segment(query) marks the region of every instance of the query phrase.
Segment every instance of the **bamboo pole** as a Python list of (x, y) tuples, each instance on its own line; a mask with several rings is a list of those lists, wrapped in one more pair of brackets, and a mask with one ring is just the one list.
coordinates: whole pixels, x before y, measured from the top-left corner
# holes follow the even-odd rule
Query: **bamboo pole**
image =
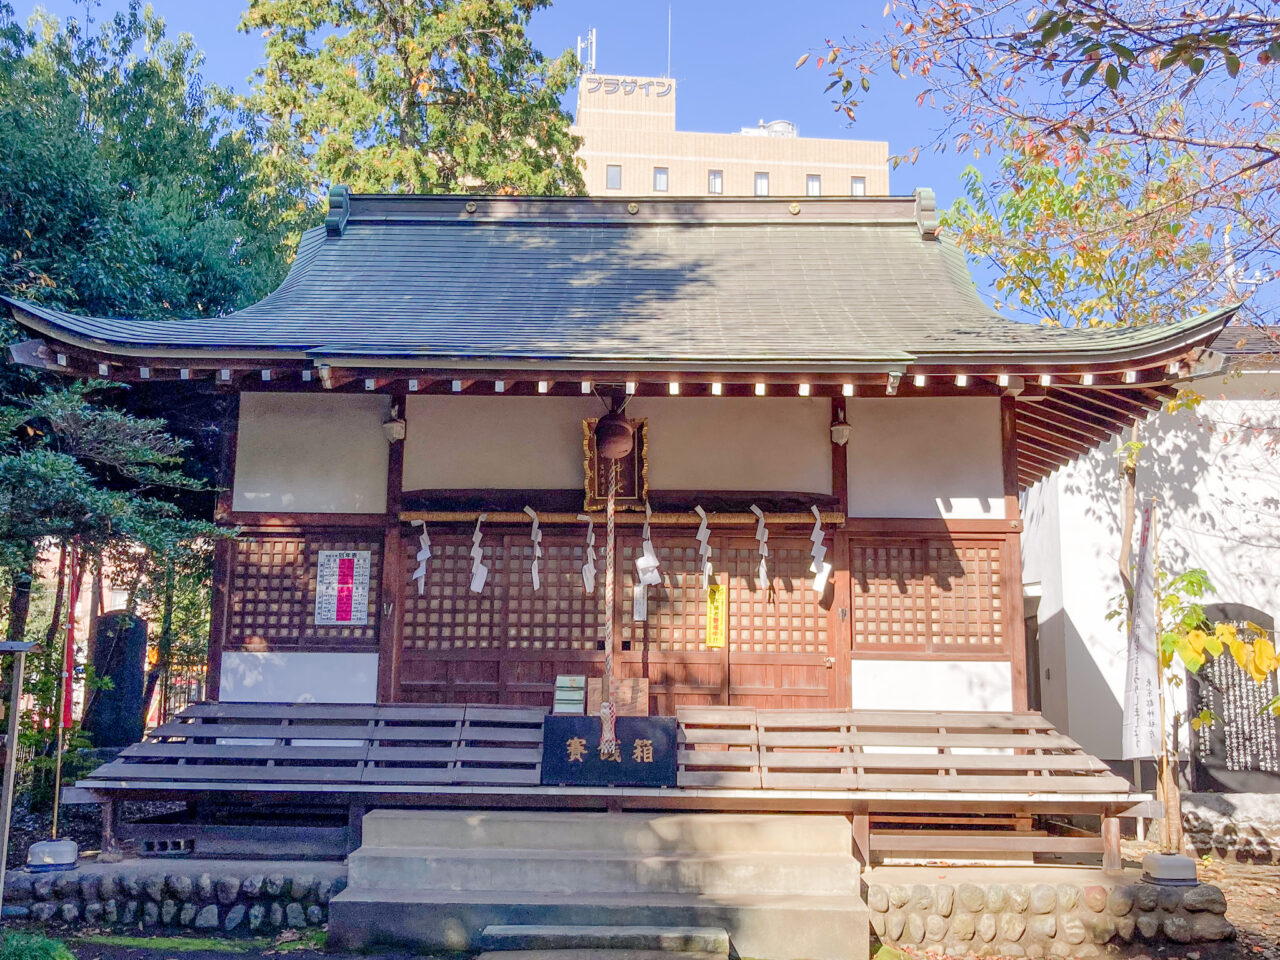
[[(10, 681), (3, 780), (0, 784), (0, 919), (3, 915), (3, 899), (16, 771), (23, 678), (27, 644), (18, 644), (25, 649), (14, 650)], [(1, 918), (0, 927), (4, 924)]]

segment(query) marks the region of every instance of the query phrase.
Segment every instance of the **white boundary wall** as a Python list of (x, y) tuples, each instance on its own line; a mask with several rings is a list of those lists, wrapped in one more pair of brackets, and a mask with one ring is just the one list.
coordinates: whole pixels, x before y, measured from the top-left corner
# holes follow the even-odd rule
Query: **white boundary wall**
[[(1268, 450), (1268, 441), (1280, 434), (1280, 373), (1250, 373), (1197, 384), (1206, 400), (1195, 413), (1160, 414), (1142, 426), (1142, 438), (1150, 444), (1140, 455), (1138, 496), (1157, 496), (1161, 562), (1170, 571), (1205, 568), (1218, 592), (1205, 603), (1242, 603), (1280, 617), (1280, 450)], [(1044, 713), (1091, 752), (1105, 759), (1119, 759), (1126, 649), (1121, 621), (1105, 619), (1122, 590), (1116, 565), (1120, 546), (1120, 487), (1114, 441), (1037, 485), (1024, 496), (1024, 580), (1044, 583), (1039, 610), (1039, 642)], [(1263, 428), (1224, 443), (1223, 428), (1239, 434), (1241, 424)]]

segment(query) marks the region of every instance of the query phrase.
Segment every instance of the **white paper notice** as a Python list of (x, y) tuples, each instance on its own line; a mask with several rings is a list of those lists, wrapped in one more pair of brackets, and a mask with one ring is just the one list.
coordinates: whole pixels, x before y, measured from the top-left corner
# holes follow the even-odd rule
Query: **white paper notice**
[(647, 620), (647, 587), (642, 583), (636, 583), (633, 590), (633, 606), (632, 615), (633, 621), (640, 622)]
[(368, 621), (371, 551), (319, 551), (317, 568), (317, 585), (314, 618), (315, 625), (366, 625)]

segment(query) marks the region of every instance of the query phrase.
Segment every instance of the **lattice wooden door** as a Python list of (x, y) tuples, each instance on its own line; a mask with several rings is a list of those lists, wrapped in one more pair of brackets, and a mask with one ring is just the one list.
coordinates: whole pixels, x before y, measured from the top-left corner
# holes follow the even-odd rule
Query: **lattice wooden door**
[[(619, 531), (617, 591), (614, 600), (617, 663), (620, 675), (650, 679), (650, 711), (668, 716), (681, 704), (735, 704), (784, 707), (836, 705), (832, 686), (842, 663), (840, 638), (828, 631), (828, 601), (812, 592), (808, 538), (781, 536), (771, 542), (769, 591), (754, 584), (759, 555), (754, 537), (713, 536), (712, 559), (718, 581), (729, 586), (728, 646), (720, 650), (705, 647), (706, 596), (700, 585), (696, 544), (690, 530), (653, 531), (663, 583), (649, 590), (647, 620), (632, 620), (632, 601), (640, 539), (634, 528)], [(396, 699), (414, 702), (511, 703), (550, 706), (557, 674), (599, 675), (604, 663), (598, 611), (603, 583), (604, 553), (597, 555), (599, 574), (595, 595), (585, 593), (580, 573), (585, 557), (583, 535), (552, 535), (544, 530), (541, 591), (533, 591), (529, 570), (533, 552), (526, 530), (506, 535), (491, 529), (483, 540), (484, 562), (491, 567), (490, 582), (481, 594), (470, 594), (470, 536), (432, 532), (432, 563), (422, 596), (411, 580), (406, 586), (401, 656), (397, 672)]]
[[(422, 595), (412, 580), (406, 583), (401, 655), (396, 678), (396, 701), (549, 705), (557, 674), (599, 674), (603, 660), (598, 613), (603, 577), (601, 573), (594, 596), (586, 594), (580, 574), (586, 550), (583, 537), (544, 535), (540, 592), (534, 593), (529, 572), (533, 551), (527, 533), (508, 535), (490, 529), (482, 541), (483, 561), (490, 569), (488, 582), (481, 593), (471, 593), (471, 536), (432, 534), (432, 559)], [(407, 544), (409, 554), (417, 551), (416, 537)], [(411, 575), (415, 563), (405, 566)]]
[(833, 687), (838, 676), (837, 666), (844, 660), (828, 629), (828, 603), (812, 590), (810, 539), (780, 536), (769, 539), (768, 588), (763, 590), (758, 582), (759, 544), (752, 537), (728, 537), (720, 539), (722, 579), (729, 587), (728, 650), (730, 704), (768, 708), (822, 708), (835, 705)]

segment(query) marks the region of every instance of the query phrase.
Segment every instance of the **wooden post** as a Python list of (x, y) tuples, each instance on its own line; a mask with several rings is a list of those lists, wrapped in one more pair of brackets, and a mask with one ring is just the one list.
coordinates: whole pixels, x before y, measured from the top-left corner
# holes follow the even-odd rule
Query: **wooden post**
[(1020, 540), (1021, 528), (1020, 508), (1018, 494), (1016, 409), (1014, 396), (1001, 396), (1000, 401), (1004, 505), (1007, 528), (1003, 553), (1003, 571), (1005, 583), (1005, 618), (1004, 627), (1010, 648), (1012, 704), (1014, 711), (1028, 710), (1029, 685), (1024, 617)]
[(107, 800), (100, 803), (101, 815), (101, 848), (98, 858), (98, 862), (110, 863), (119, 862), (123, 859), (116, 834), (118, 813), (118, 808), (116, 802), (112, 800)]
[(1119, 818), (1112, 816), (1103, 816), (1101, 824), (1101, 831), (1103, 847), (1103, 872), (1118, 872), (1122, 870), (1121, 840), (1120, 823)]
[[(219, 538), (214, 548), (211, 594), (210, 635), (204, 698), (215, 701), (220, 697), (220, 674), (222, 654), (225, 645), (231, 592), (232, 573), (235, 561), (235, 544), (233, 540)], [(238, 432), (239, 394), (234, 394), (220, 426), (221, 443), (217, 476), (219, 491), (214, 514), (215, 524), (230, 526), (234, 505), (234, 478)]]
[(863, 871), (871, 867), (871, 845), (869, 824), (870, 820), (869, 813), (864, 811), (853, 815), (852, 822), (854, 856), (859, 862)]
[[(380, 585), (381, 591), (379, 606), (379, 653), (377, 701), (381, 703), (393, 702), (397, 696), (402, 635), (405, 580), (405, 547), (401, 537), (399, 516), (402, 507), (403, 493), (404, 440), (390, 440), (388, 450), (385, 515)], [(392, 398), (391, 417), (406, 419), (406, 394), (396, 393)]]
[[(832, 708), (847, 708), (851, 706), (852, 659), (851, 586), (847, 527), (848, 503), (848, 455), (846, 447), (831, 441), (832, 471), (832, 494), (838, 498), (838, 508), (842, 521), (840, 527), (832, 532), (833, 541), (830, 558), (833, 565), (832, 582), (833, 586), (832, 603), (828, 613), (828, 652), (835, 674), (829, 682), (830, 697), (829, 704)], [(842, 394), (831, 399), (831, 424), (847, 420), (847, 403)]]

